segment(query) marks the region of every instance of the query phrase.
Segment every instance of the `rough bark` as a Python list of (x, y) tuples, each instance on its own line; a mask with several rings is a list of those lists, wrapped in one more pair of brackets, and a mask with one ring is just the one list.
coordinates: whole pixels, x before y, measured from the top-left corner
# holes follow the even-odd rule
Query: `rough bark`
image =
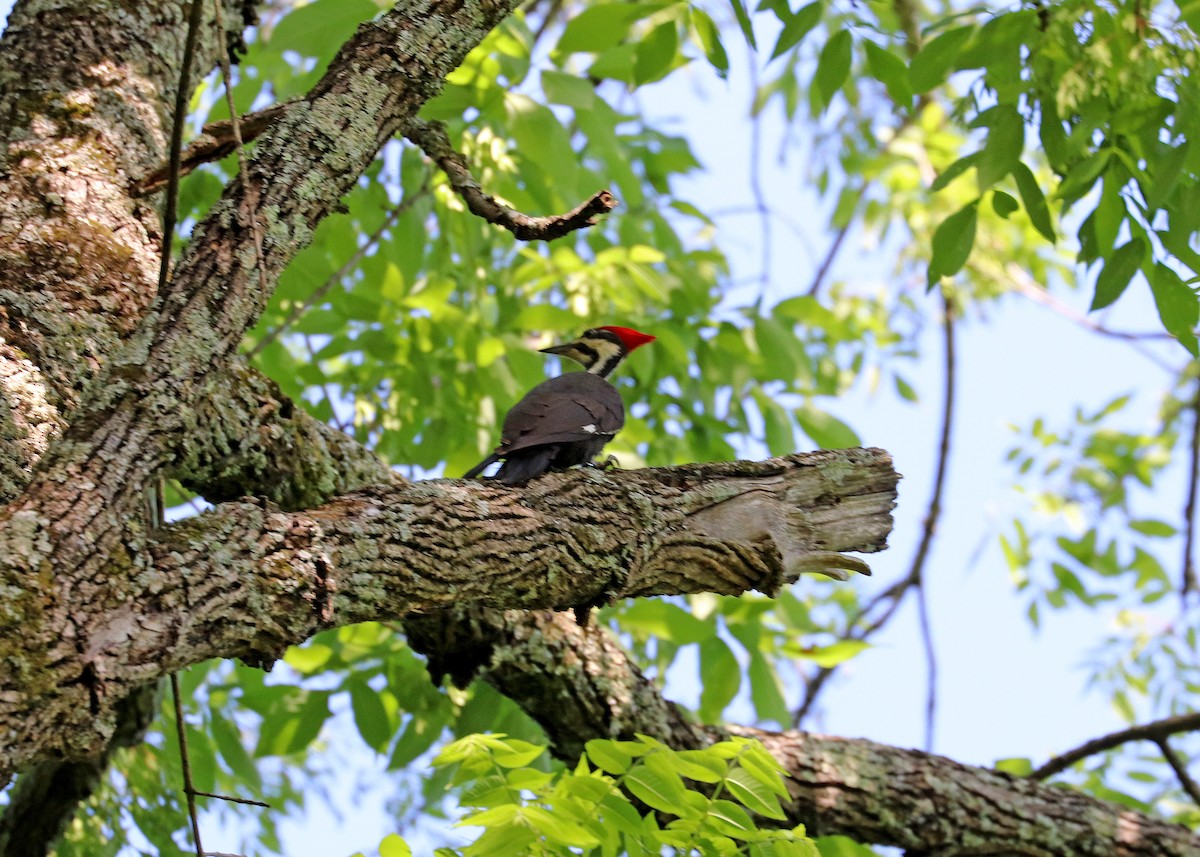
[(39, 593), (48, 609), (36, 619), (44, 628), (87, 644), (41, 669), (0, 675), (0, 774), (53, 754), (70, 754), (101, 744), (112, 724), (113, 706), (130, 688), (210, 657), (239, 657), (253, 662), (270, 661), (285, 648), (326, 627), (429, 611), (452, 604), (528, 608), (565, 608), (601, 598), (706, 591), (736, 594), (753, 587), (771, 593), (803, 571), (840, 572), (856, 564), (836, 552), (881, 550), (890, 527), (897, 478), (887, 454), (878, 450), (842, 450), (772, 460), (614, 473), (579, 471), (547, 477), (517, 491), (459, 479), (381, 486), (348, 495), (312, 510), (288, 514), (264, 502), (232, 502), (196, 518), (156, 531), (142, 552), (99, 568), (104, 587), (45, 581)]
[(759, 738), (789, 772), (793, 819), (805, 824), (813, 835), (840, 833), (858, 841), (903, 847), (914, 857), (948, 857), (952, 855), (1012, 855), (1016, 857), (1194, 857), (1200, 853), (1200, 840), (1187, 829), (1069, 789), (1048, 786), (1031, 779), (962, 764), (937, 755), (860, 740), (793, 732), (779, 734), (738, 728), (737, 733)]
[[(140, 500), (147, 483), (175, 460), (199, 425), (195, 407), (214, 393), (211, 367), (229, 357), (267, 298), (255, 267), (261, 263), (271, 283), (399, 125), (413, 114), (473, 46), (512, 9), (509, 3), (409, 2), (362, 27), (339, 54), (313, 92), (259, 142), (246, 187), (236, 182), (198, 228), (169, 288), (111, 360), (59, 442), (44, 455), (32, 482), (0, 517), (0, 585), (13, 594), (0, 613), (0, 661), (18, 684), (41, 683), (45, 694), (65, 680), (69, 697), (85, 687), (98, 709), (104, 677), (66, 667), (90, 649), (88, 611), (77, 613), (80, 602), (96, 607), (117, 605), (146, 545), (147, 525)], [(95, 752), (110, 719), (99, 717), (100, 731), (85, 730), (65, 752), (76, 755)], [(254, 252), (250, 223), (260, 222), (264, 237), (262, 259)], [(46, 721), (48, 732), (62, 725)]]

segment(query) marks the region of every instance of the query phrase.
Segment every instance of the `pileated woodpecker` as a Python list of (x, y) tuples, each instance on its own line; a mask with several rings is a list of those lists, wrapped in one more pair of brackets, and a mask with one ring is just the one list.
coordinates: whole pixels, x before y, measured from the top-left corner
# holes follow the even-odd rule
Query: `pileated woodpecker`
[(545, 381), (534, 388), (510, 410), (504, 421), (500, 443), (492, 454), (466, 474), (464, 478), (474, 478), (495, 461), (505, 461), (493, 478), (506, 485), (521, 484), (552, 469), (563, 469), (590, 462), (624, 425), (624, 406), (618, 391), (605, 379), (632, 351), (657, 337), (624, 327), (607, 326), (590, 329), (572, 342), (543, 349), (544, 353), (567, 357), (583, 365), (586, 371), (565, 374)]

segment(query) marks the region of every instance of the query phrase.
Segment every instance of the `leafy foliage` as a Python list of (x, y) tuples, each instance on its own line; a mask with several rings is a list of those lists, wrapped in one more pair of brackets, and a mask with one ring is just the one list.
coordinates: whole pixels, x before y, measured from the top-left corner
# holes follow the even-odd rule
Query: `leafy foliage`
[(530, 765), (543, 756), (543, 747), (499, 734), (467, 736), (446, 746), (433, 761), (435, 767), (449, 769), (460, 807), (468, 811), (457, 825), (483, 829), (472, 844), (462, 849), (439, 848), (438, 855), (472, 857), (518, 853), (543, 855), (692, 854), (743, 854), (765, 857), (819, 857), (817, 849), (801, 828), (765, 830), (758, 819), (784, 820), (779, 801), (787, 797), (782, 768), (759, 743), (736, 737), (701, 750), (677, 751), (643, 735), (638, 741), (592, 740), (574, 769), (540, 770)]

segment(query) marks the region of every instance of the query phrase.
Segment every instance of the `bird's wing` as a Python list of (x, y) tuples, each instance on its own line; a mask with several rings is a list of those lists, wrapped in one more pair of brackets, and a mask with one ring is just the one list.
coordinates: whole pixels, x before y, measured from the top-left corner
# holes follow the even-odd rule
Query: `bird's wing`
[(603, 379), (586, 373), (572, 373), (552, 379), (537, 386), (510, 410), (505, 420), (501, 442), (496, 451), (501, 455), (543, 444), (570, 442), (599, 437), (612, 437), (624, 425), (624, 408), (620, 395), (613, 386)]

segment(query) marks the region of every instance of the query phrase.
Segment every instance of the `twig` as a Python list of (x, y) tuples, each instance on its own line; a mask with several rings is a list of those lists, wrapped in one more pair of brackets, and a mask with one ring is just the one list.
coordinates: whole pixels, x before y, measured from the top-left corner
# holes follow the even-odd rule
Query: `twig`
[(453, 149), (443, 123), (433, 121), (413, 120), (405, 130), (405, 136), (423, 150), (445, 173), (453, 190), (462, 197), (473, 214), (508, 230), (519, 240), (552, 240), (596, 223), (596, 216), (609, 212), (618, 204), (616, 199), (608, 190), (601, 190), (574, 209), (561, 215), (534, 217), (518, 212), (486, 193), (471, 173), (465, 158)]
[(1188, 772), (1184, 761), (1170, 745), (1168, 739), (1164, 736), (1155, 741), (1168, 764), (1172, 769), (1184, 790), (1196, 804), (1200, 806), (1200, 789)]
[[(179, 167), (179, 177), (185, 176), (203, 164), (219, 160), (237, 149), (235, 123), (243, 145), (255, 139), (287, 112), (293, 102), (285, 102), (239, 117), (231, 112), (231, 119), (209, 123), (202, 128), (200, 133), (182, 152)], [(131, 195), (135, 197), (146, 196), (162, 188), (170, 176), (170, 165), (160, 166), (136, 181), (131, 188)]]
[(927, 666), (927, 692), (925, 712), (925, 733), (924, 748), (926, 752), (933, 752), (937, 699), (937, 661), (932, 636), (927, 588), (922, 584), (915, 587), (918, 611), (918, 620)]
[(1050, 309), (1077, 325), (1100, 335), (1129, 342), (1133, 348), (1163, 370), (1173, 374), (1177, 371), (1143, 346), (1142, 342), (1148, 340), (1167, 340), (1175, 338), (1166, 333), (1141, 333), (1112, 330), (1094, 321), (1052, 295), (1038, 285), (1024, 269), (1014, 263), (1009, 263), (1003, 268), (1009, 279), (1009, 283), (1015, 292)]
[[(819, 267), (815, 274), (806, 295), (812, 297), (816, 295), (836, 258), (853, 223), (853, 219), (848, 219), (846, 223), (838, 230)], [(868, 184), (865, 180), (859, 188), (855, 202), (856, 209), (866, 192)]]
[(164, 204), (163, 227), (164, 232), (157, 291), (160, 296), (164, 293), (170, 270), (174, 231), (176, 226), (182, 138), (190, 89), (190, 72), (193, 63), (201, 15), (202, 4), (198, 2), (192, 4), (186, 35), (179, 80), (175, 96), (173, 120), (169, 153), (167, 190)]
[[(345, 434), (347, 428), (338, 415), (335, 401), (329, 390), (327, 383), (322, 383), (320, 387), (323, 395), (330, 406), (331, 410), (331, 418), (335, 426)], [(316, 352), (312, 345), (311, 338), (308, 334), (304, 334), (303, 339), (310, 360), (313, 364), (317, 362)]]
[(197, 857), (204, 857), (195, 798), (197, 794), (193, 785), (181, 699), (181, 695), (177, 673), (171, 673), (170, 680), (176, 723), (185, 793)]
[(269, 293), (264, 262), (262, 230), (254, 209), (250, 202), (253, 198), (250, 190), (244, 144), (233, 94), (232, 74), (226, 44), (226, 33), (223, 19), (222, 0), (213, 0), (218, 43), (221, 47), (218, 52), (220, 66), (224, 83), (225, 96), (230, 116), (230, 127), (238, 162), (238, 176), (243, 194), (244, 204), (250, 207), (246, 214), (247, 225), (251, 231), (256, 255), (255, 258), (261, 295), (264, 300)]
[(249, 357), (255, 356), (284, 333), (309, 309), (322, 299), (352, 271), (367, 254), (372, 250), (382, 237), (417, 200), (429, 193), (428, 178), (415, 193), (407, 195), (390, 211), (381, 224), (341, 267), (307, 297), (303, 302), (293, 306), (284, 320), (265, 334), (248, 352)]
[(1186, 600), (1189, 594), (1199, 591), (1193, 556), (1195, 539), (1197, 487), (1200, 476), (1200, 376), (1196, 380), (1197, 392), (1191, 408), (1192, 430), (1190, 445), (1190, 468), (1184, 514), (1185, 537), (1183, 551), (1181, 590), (1181, 598)]
[(932, 749), (934, 721), (936, 706), (936, 684), (937, 666), (930, 628), (925, 587), (924, 568), (933, 540), (941, 513), (941, 502), (949, 460), (955, 402), (957, 365), (955, 341), (955, 308), (948, 291), (942, 290), (943, 316), (945, 389), (942, 420), (934, 485), (923, 525), (921, 539), (908, 575), (918, 590), (919, 618), (928, 667), (928, 683), (926, 711), (926, 749)]
[(1050, 760), (1029, 774), (1032, 779), (1043, 780), (1067, 769), (1076, 762), (1088, 757), (1114, 748), (1128, 742), (1140, 740), (1158, 741), (1174, 734), (1200, 730), (1200, 711), (1176, 716), (1146, 724), (1135, 726), (1091, 740)]
[[(211, 798), (238, 804), (249, 805), (265, 808), (270, 808), (270, 804), (263, 801), (201, 791), (193, 790), (195, 796)], [(206, 852), (210, 855), (214, 852)]]
[[(851, 619), (845, 639), (866, 640), (889, 622), (910, 590), (924, 586), (923, 572), (941, 512), (941, 501), (949, 457), (955, 399), (957, 364), (954, 334), (953, 307), (947, 295), (943, 292), (945, 345), (945, 394), (933, 490), (923, 523), (921, 539), (907, 574), (877, 595)], [(926, 607), (919, 605), (929, 676), (929, 688), (926, 706), (926, 745), (932, 742), (933, 722), (936, 705), (936, 665)], [(812, 709), (821, 691), (837, 667), (821, 667), (807, 684), (804, 698), (793, 717), (793, 726), (797, 729)], [(888, 605), (881, 615), (863, 627), (859, 623), (885, 601)]]

